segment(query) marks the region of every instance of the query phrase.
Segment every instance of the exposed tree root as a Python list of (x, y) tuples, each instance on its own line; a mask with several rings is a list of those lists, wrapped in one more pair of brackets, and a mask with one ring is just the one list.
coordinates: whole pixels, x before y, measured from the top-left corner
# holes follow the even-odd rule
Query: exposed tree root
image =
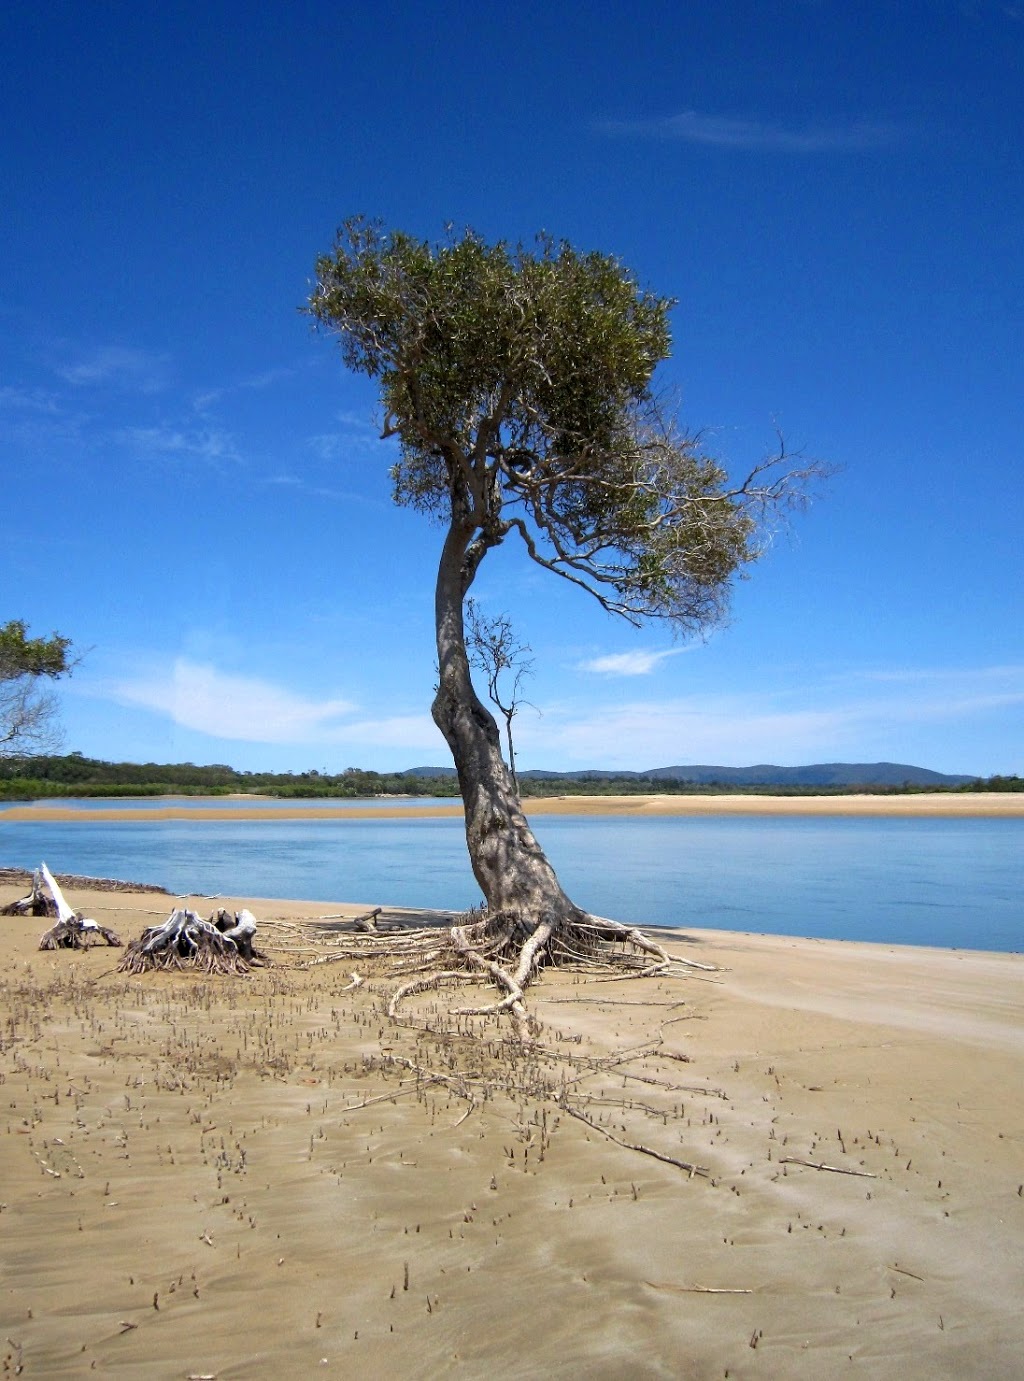
[(57, 923), (40, 937), (39, 950), (86, 949), (91, 941), (102, 939), (110, 946), (120, 947), (122, 942), (114, 931), (75, 911), (66, 900), (58, 882), (43, 861), (32, 877), (32, 889), (29, 894), (4, 908), (2, 914), (56, 917)]
[(257, 924), (249, 911), (243, 911), (234, 916), (221, 909), (207, 922), (189, 909), (178, 907), (162, 925), (147, 928), (139, 939), (130, 941), (118, 966), (119, 971), (137, 974), (153, 969), (196, 969), (213, 974), (246, 974), (255, 961), (265, 961), (265, 956), (255, 949), (253, 941)]
[(110, 947), (121, 947), (123, 943), (114, 931), (78, 914), (59, 920), (59, 921), (42, 935), (39, 942), (39, 950), (76, 949), (87, 949), (93, 941), (104, 940)]
[(31, 891), (25, 896), (3, 907), (0, 914), (5, 915), (30, 915), (40, 917), (60, 917), (61, 913), (57, 899), (48, 888), (43, 871), (45, 864), (34, 871), (31, 878)]
[(426, 929), (346, 937), (338, 957), (389, 957), (398, 972), (413, 975), (392, 992), (385, 1007), (389, 1016), (396, 1019), (406, 999), (452, 984), (482, 981), (498, 991), (491, 1002), (451, 1008), (453, 1017), (484, 1017), (508, 1014), (520, 1040), (535, 1040), (538, 1031), (524, 1001), (527, 988), (546, 965), (618, 977), (646, 977), (664, 975), (691, 966), (691, 961), (677, 959), (650, 937), (634, 927), (581, 913), (570, 923), (548, 919), (532, 927), (521, 915), (472, 911), (448, 930)]

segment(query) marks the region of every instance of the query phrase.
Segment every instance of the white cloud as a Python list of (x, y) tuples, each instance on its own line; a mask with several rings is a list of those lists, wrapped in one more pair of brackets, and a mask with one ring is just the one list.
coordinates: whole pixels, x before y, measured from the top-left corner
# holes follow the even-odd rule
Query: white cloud
[(545, 710), (542, 719), (523, 719), (517, 730), (519, 760), (540, 766), (595, 767), (623, 767), (636, 770), (683, 763), (717, 763), (739, 766), (761, 761), (796, 762), (832, 757), (849, 739), (850, 726), (839, 711), (809, 708), (771, 711), (753, 697), (710, 697), (703, 699), (631, 702), (625, 705), (575, 711), (570, 705)]
[(56, 414), (59, 409), (57, 399), (53, 394), (37, 388), (23, 388), (15, 386), (1, 386), (0, 391), (0, 409), (33, 413)]
[(234, 383), (210, 387), (195, 394), (192, 398), (192, 406), (195, 412), (203, 414), (220, 402), (227, 395), (242, 391), (261, 391), (282, 380), (292, 377), (296, 372), (293, 366), (275, 366), (241, 379)]
[(807, 154), (811, 153), (858, 151), (891, 144), (900, 134), (895, 126), (878, 122), (856, 122), (844, 127), (816, 127), (793, 129), (764, 121), (686, 111), (675, 115), (636, 120), (602, 121), (597, 128), (607, 134), (655, 138), (736, 150)]
[(167, 716), (174, 724), (215, 738), (261, 744), (313, 744), (322, 746), (348, 744), (365, 748), (398, 749), (435, 754), (443, 741), (428, 714), (394, 715), (377, 718), (356, 719), (357, 704), (344, 699), (314, 699), (259, 678), (228, 674), (209, 664), (179, 656), (172, 664), (140, 675), (95, 686), (91, 693), (124, 706), (138, 707)]
[[(900, 675), (881, 671), (792, 686), (769, 685), (742, 693), (714, 693), (668, 698), (634, 697), (625, 703), (596, 704), (583, 696), (542, 704), (543, 714), (522, 713), (515, 722), (517, 753), (523, 767), (644, 769), (675, 764), (704, 763), (738, 766), (764, 762), (787, 764), (827, 761), (907, 761), (951, 771), (1017, 770), (1024, 709), (1024, 668), (1006, 667)], [(77, 678), (69, 691), (149, 710), (184, 728), (226, 741), (333, 748), (366, 765), (447, 761), (442, 740), (428, 713), (407, 714), (385, 702), (376, 703), (371, 717), (353, 702), (339, 698), (315, 698), (262, 679), (224, 673), (210, 661), (186, 657), (101, 685)], [(1007, 748), (991, 764), (947, 757), (951, 744), (975, 741), (983, 727)]]
[[(886, 672), (857, 673), (836, 681), (792, 687), (765, 686), (762, 690), (740, 694), (712, 694), (660, 700), (639, 698), (624, 704), (594, 706), (576, 701), (544, 706), (543, 717), (523, 716), (517, 723), (518, 752), (524, 766), (645, 768), (686, 763), (710, 763), (739, 766), (760, 762), (793, 763), (845, 760), (907, 760), (905, 746), (919, 729), (932, 737), (936, 728), (956, 727), (958, 739), (967, 726), (977, 726), (994, 713), (1019, 713), (1024, 707), (1024, 667), (996, 667), (916, 673)], [(972, 763), (951, 764), (949, 770), (975, 770)], [(1015, 742), (1006, 751), (1016, 753)]]
[(132, 389), (148, 393), (157, 391), (165, 386), (167, 377), (167, 357), (129, 347), (109, 346), (95, 348), (72, 363), (58, 367), (56, 372), (69, 383), (79, 387), (94, 386), (112, 386), (124, 389)]
[(278, 472), (262, 478), (259, 482), (267, 486), (324, 499), (335, 503), (356, 504), (381, 509), (385, 507), (380, 501), (348, 490), (313, 483), (293, 473), (285, 472)]
[(447, 761), (448, 755), (443, 738), (428, 714), (398, 715), (379, 719), (356, 721), (338, 729), (330, 741), (335, 743), (343, 741), (355, 745), (388, 749), (400, 749), (430, 754), (435, 761), (439, 752), (443, 753), (443, 760)]
[(193, 456), (206, 461), (226, 460), (237, 461), (239, 457), (233, 438), (226, 432), (214, 429), (190, 432), (171, 427), (136, 427), (123, 429), (116, 434), (115, 440), (134, 449), (152, 454)]
[(618, 654), (610, 654), (585, 661), (580, 664), (578, 670), (610, 676), (640, 676), (650, 674), (666, 659), (674, 656), (688, 649), (682, 648), (671, 648), (663, 651), (639, 650)]
[(355, 706), (344, 700), (313, 700), (259, 679), (226, 674), (209, 665), (178, 658), (166, 672), (116, 682), (106, 687), (106, 695), (119, 704), (140, 707), (165, 714), (176, 724), (214, 737), (260, 743), (305, 743), (323, 741), (335, 729), (338, 718), (351, 714)]

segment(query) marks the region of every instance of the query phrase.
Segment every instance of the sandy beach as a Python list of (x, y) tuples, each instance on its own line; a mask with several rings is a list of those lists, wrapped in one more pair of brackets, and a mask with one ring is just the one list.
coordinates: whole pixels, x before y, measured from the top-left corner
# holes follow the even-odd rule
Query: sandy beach
[[(525, 798), (523, 805), (528, 816), (552, 814), (646, 816), (708, 815), (881, 816), (920, 818), (955, 817), (1024, 817), (1024, 793), (958, 793), (925, 793), (914, 795), (767, 796), (736, 794), (710, 795), (569, 796)], [(299, 806), (285, 802), (258, 805), (247, 804), (245, 798), (206, 798), (195, 804), (169, 802), (163, 806), (114, 805), (79, 808), (38, 804), (12, 806), (0, 812), (0, 820), (67, 822), (86, 818), (94, 821), (237, 820), (437, 818), (462, 816), (462, 802), (415, 804), (404, 798), (394, 798), (371, 805), (356, 802)]]
[[(40, 1377), (598, 1377), (1006, 1377), (1020, 1375), (1024, 1344), (1024, 957), (694, 931), (669, 934), (669, 949), (702, 965), (683, 977), (628, 981), (545, 974), (530, 1000), (544, 1027), (534, 1054), (508, 1049), (502, 1026), (463, 1018), (447, 1037), (388, 1021), (381, 1000), (397, 980), (382, 967), (334, 962), (355, 906), (254, 900), (249, 903), (273, 965), (242, 978), (116, 973), (117, 949), (39, 953), (42, 919), (0, 917), (0, 1242), (0, 1334), (7, 1370)], [(70, 902), (129, 939), (170, 912), (171, 897), (67, 889)], [(408, 1016), (433, 1024), (465, 994), (424, 997)], [(385, 929), (410, 924), (408, 913), (381, 916)], [(26, 890), (13, 882), (0, 888), (0, 904)]]

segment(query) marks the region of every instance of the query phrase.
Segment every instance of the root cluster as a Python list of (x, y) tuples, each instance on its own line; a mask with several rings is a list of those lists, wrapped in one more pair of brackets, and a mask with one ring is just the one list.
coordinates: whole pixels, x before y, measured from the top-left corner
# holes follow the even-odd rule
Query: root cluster
[(254, 962), (265, 962), (265, 956), (256, 949), (253, 942), (256, 924), (250, 912), (243, 910), (234, 916), (222, 909), (205, 921), (188, 908), (176, 908), (165, 923), (146, 929), (138, 939), (130, 941), (118, 965), (119, 971), (137, 974), (154, 969), (177, 970), (192, 969), (214, 974), (246, 974)]
[(103, 939), (109, 946), (120, 947), (122, 942), (115, 932), (74, 910), (67, 901), (58, 882), (44, 861), (31, 875), (32, 885), (30, 893), (3, 908), (2, 914), (55, 917), (58, 922), (40, 937), (39, 950), (73, 949), (78, 950), (88, 948), (91, 941)]
[(77, 913), (71, 916), (61, 919), (41, 936), (39, 943), (39, 950), (75, 949), (77, 950), (89, 948), (92, 943), (101, 940), (111, 947), (121, 947), (123, 943), (118, 935), (111, 929), (100, 924)]
[(481, 909), (467, 913), (459, 922), (444, 930), (435, 928), (345, 936), (338, 959), (381, 958), (391, 960), (393, 973), (409, 976), (392, 993), (386, 1006), (389, 1017), (398, 1018), (403, 1001), (416, 995), (453, 984), (482, 981), (498, 991), (495, 999), (482, 1004), (451, 1008), (451, 1016), (490, 1016), (508, 1012), (521, 1039), (531, 1039), (536, 1031), (525, 1004), (526, 989), (543, 968), (551, 965), (580, 972), (622, 977), (646, 977), (665, 974), (689, 962), (670, 956), (664, 948), (638, 929), (580, 912), (572, 920), (554, 919), (539, 922), (518, 913), (491, 913)]

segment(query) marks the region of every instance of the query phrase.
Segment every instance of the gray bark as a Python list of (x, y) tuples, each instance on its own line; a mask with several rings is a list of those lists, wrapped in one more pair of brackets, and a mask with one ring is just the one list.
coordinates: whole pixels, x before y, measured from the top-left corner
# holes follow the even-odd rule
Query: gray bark
[(498, 725), (473, 688), (465, 640), (463, 605), (486, 545), (474, 543), (475, 522), (455, 516), (445, 542), (437, 576), (435, 606), (439, 685), (432, 709), (434, 721), (444, 736), (453, 755), (465, 809), (466, 838), (473, 870), (493, 919), (501, 918), (522, 934), (554, 931), (585, 916), (568, 898), (527, 822), (511, 775), (502, 757)]

